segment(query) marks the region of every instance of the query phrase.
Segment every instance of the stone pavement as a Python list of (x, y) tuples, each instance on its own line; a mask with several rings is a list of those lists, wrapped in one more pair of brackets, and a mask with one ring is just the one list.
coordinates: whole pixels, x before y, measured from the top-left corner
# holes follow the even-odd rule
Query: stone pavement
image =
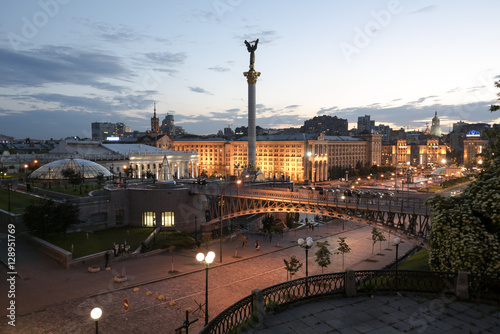
[[(205, 268), (195, 260), (196, 250), (190, 250), (113, 263), (110, 270), (92, 274), (84, 267), (67, 270), (62, 268), (52, 260), (42, 255), (33, 247), (19, 241), (17, 248), (17, 269), (21, 275), (16, 282), (16, 328), (6, 327), (5, 333), (88, 333), (94, 326), (89, 314), (92, 307), (99, 306), (104, 310), (98, 325), (102, 333), (147, 333), (152, 332), (171, 333), (183, 323), (186, 308), (193, 309), (192, 319), (198, 319), (189, 332), (198, 333), (204, 325), (203, 313), (199, 309), (199, 304), (204, 304), (205, 288)], [(204, 252), (212, 249), (217, 255), (209, 270), (209, 315), (210, 319), (238, 300), (250, 294), (253, 289), (267, 287), (287, 280), (282, 259), (295, 255), (303, 263), (305, 251), (297, 246), (297, 238), (311, 236), (316, 241), (329, 241), (332, 250), (336, 249), (339, 236), (344, 236), (353, 251), (345, 256), (345, 267), (357, 270), (378, 269), (395, 260), (394, 247), (388, 242), (382, 243), (382, 252), (378, 253), (379, 245), (374, 246), (376, 254), (372, 254), (371, 227), (360, 225), (353, 222), (347, 222), (343, 231), (341, 223), (332, 223), (312, 231), (303, 229), (286, 233), (282, 238), (273, 238), (271, 242), (256, 235), (249, 235), (248, 247), (242, 248), (240, 242), (227, 239), (222, 243), (223, 261), (219, 262), (220, 244), (216, 242), (203, 248)], [(314, 248), (309, 254), (309, 275), (320, 274), (322, 269), (315, 263)], [(342, 258), (332, 254), (332, 262), (327, 271), (342, 271)], [(125, 273), (129, 279), (126, 283), (114, 283), (114, 276), (118, 273)], [(399, 248), (401, 255), (414, 246), (404, 240)], [(130, 309), (126, 313), (123, 308), (124, 297), (130, 301)], [(253, 246), (258, 239), (261, 247), (257, 251)], [(6, 309), (2, 303), (1, 314), (5, 319)], [(1, 280), (0, 285), (3, 294), (5, 281)], [(0, 327), (1, 333), (5, 327), (3, 322)], [(297, 277), (303, 276), (304, 272), (300, 271)], [(172, 262), (175, 272), (171, 274)]]
[(438, 334), (447, 333), (451, 334), (460, 333), (498, 333), (500, 326), (500, 309), (496, 306), (457, 301), (452, 300), (448, 297), (437, 296), (433, 299), (417, 296), (374, 296), (373, 298), (365, 297), (341, 298), (324, 299), (297, 306), (267, 318), (255, 328), (245, 333), (256, 333), (265, 334), (276, 333), (291, 334), (314, 333), (318, 334), (327, 333), (368, 333), (372, 334), (411, 333), (434, 333)]

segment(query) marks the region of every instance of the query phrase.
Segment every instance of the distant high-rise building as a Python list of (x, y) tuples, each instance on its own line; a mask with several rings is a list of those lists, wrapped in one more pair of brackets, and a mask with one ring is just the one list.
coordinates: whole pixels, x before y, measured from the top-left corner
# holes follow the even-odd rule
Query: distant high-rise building
[(158, 133), (160, 132), (159, 125), (159, 120), (156, 114), (156, 104), (154, 104), (154, 115), (151, 119), (151, 133)]
[(383, 124), (378, 124), (380, 125), (374, 126), (373, 131), (374, 133), (383, 135), (382, 136), (382, 141), (385, 142), (389, 141), (392, 129), (390, 127)]
[(180, 134), (176, 132), (176, 127), (174, 121), (174, 115), (167, 114), (162, 122), (161, 128), (160, 128), (162, 132), (170, 137), (175, 137), (173, 136)]
[(458, 121), (460, 122), (453, 123), (453, 131), (458, 133), (459, 131), (460, 133), (461, 128), (467, 124), (469, 123), (467, 123), (462, 121)]
[(437, 115), (437, 111), (436, 110), (434, 118), (432, 119), (432, 123), (431, 127), (430, 134), (434, 136), (440, 137), (442, 133), (441, 132), (440, 121)]
[(99, 141), (103, 141), (110, 137), (116, 137), (123, 136), (124, 133), (131, 132), (131, 128), (125, 123), (98, 122), (91, 123), (92, 140)]
[(304, 126), (301, 127), (302, 132), (309, 133), (323, 133), (329, 136), (348, 136), (348, 120), (339, 118), (336, 116), (323, 115), (321, 116), (317, 116), (304, 122)]
[(371, 121), (370, 119), (370, 115), (367, 115), (363, 116), (359, 116), (358, 119), (357, 128), (358, 134), (366, 130), (367, 131), (370, 133), (371, 133), (375, 126), (375, 121)]

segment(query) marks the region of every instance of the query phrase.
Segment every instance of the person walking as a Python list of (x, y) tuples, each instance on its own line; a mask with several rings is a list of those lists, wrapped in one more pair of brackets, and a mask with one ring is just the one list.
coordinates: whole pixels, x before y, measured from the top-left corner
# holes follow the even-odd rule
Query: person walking
[(258, 240), (256, 240), (255, 245), (256, 250), (259, 250), (260, 248), (260, 246)]

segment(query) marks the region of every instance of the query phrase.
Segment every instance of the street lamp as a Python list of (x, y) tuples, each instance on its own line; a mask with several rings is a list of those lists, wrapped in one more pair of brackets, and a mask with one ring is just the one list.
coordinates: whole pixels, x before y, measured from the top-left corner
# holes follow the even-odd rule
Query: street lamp
[(398, 248), (401, 241), (400, 238), (396, 237), (393, 242), (396, 247), (396, 264), (395, 262), (396, 270), (395, 279), (396, 291), (398, 288)]
[(393, 242), (393, 243), (396, 247), (396, 271), (398, 268), (398, 248), (401, 241), (400, 238), (396, 237)]
[(299, 246), (305, 249), (306, 257), (306, 295), (307, 295), (309, 291), (308, 282), (308, 250), (312, 247), (313, 243), (313, 241), (312, 237), (307, 237), (305, 241), (303, 238), (299, 238), (297, 242)]
[(213, 251), (209, 251), (206, 256), (202, 253), (198, 253), (195, 258), (200, 262), (205, 264), (206, 270), (206, 282), (205, 301), (205, 325), (209, 324), (208, 323), (209, 316), (208, 315), (208, 272), (209, 266), (213, 261), (215, 257), (215, 253)]
[(242, 182), (239, 178), (236, 182), (237, 186), (237, 197), (239, 197), (239, 187)]
[(8, 197), (8, 212), (12, 211), (11, 210), (11, 199), (10, 195), (11, 187), (11, 183), (9, 183), (11, 182), (7, 183)]
[(95, 321), (95, 324), (96, 334), (98, 334), (98, 321), (100, 318), (102, 314), (102, 312), (101, 308), (97, 307), (93, 309), (92, 310), (90, 314), (91, 318)]

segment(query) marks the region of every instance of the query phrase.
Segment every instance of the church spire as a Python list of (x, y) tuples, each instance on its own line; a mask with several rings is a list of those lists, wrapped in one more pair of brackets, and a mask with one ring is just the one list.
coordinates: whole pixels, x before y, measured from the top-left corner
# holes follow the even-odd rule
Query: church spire
[(151, 132), (154, 133), (159, 133), (159, 119), (157, 118), (156, 111), (156, 103), (154, 103), (154, 115), (151, 119)]

